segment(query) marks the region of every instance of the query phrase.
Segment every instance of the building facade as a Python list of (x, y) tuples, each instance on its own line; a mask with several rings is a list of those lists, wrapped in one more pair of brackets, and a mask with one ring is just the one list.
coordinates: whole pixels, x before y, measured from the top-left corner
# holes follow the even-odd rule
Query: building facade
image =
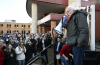
[[(39, 33), (41, 33), (45, 31), (45, 32), (50, 31), (52, 31), (52, 28), (56, 27), (59, 22), (66, 12), (65, 11), (67, 7), (67, 6), (71, 5), (76, 7), (77, 9), (81, 9), (81, 7), (83, 7), (87, 8), (87, 6), (95, 5), (95, 22), (96, 20), (95, 25), (95, 39), (97, 42), (100, 38), (100, 33), (99, 35), (100, 31), (99, 29), (100, 27), (100, 17), (99, 19), (100, 15), (100, 0), (27, 0), (26, 5), (26, 9), (28, 14), (32, 19), (32, 24), (31, 28), (32, 26), (32, 31), (30, 32), (34, 33), (37, 32), (38, 29)], [(89, 23), (90, 27), (91, 27), (91, 26)]]
[(0, 22), (0, 34), (5, 33), (3, 34), (8, 33), (13, 33), (13, 31), (15, 31), (21, 33), (23, 33), (21, 34), (28, 32), (26, 33), (30, 33), (30, 29), (31, 23), (19, 23), (7, 22)]

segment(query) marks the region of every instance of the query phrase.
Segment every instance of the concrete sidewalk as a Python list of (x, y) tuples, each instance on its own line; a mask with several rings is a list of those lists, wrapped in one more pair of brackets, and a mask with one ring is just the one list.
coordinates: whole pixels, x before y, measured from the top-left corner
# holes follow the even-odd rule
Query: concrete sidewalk
[[(48, 52), (47, 51), (48, 57), (48, 64), (52, 62), (53, 60), (54, 62), (54, 47), (52, 47), (47, 50)], [(42, 65), (42, 60), (40, 59), (36, 61), (31, 65)], [(52, 65), (54, 65), (53, 63)], [(40, 53), (40, 55), (41, 55), (41, 54)], [(44, 57), (45, 57), (45, 56), (44, 55)]]

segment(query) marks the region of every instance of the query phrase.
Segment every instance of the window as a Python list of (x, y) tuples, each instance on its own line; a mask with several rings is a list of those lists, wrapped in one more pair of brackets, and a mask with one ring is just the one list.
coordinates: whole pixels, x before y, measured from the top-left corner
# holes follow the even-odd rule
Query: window
[(0, 34), (3, 34), (3, 30), (0, 30)]
[(30, 30), (27, 32), (30, 33)]
[(23, 35), (23, 30), (22, 33)]
[(7, 24), (7, 28), (11, 28), (11, 24)]
[(19, 32), (18, 29), (17, 32)]
[(23, 29), (23, 24), (22, 27)]
[(7, 30), (7, 33), (11, 33), (11, 30)]
[(0, 32), (3, 34), (3, 31)]
[(16, 29), (16, 24), (15, 27)]
[(30, 29), (30, 25), (28, 25), (29, 30)]
[(8, 29), (8, 25), (7, 23), (7, 27)]
[(0, 24), (0, 28), (3, 28), (3, 24)]
[(24, 33), (25, 35), (25, 30)]
[(19, 28), (19, 25), (17, 25), (17, 28)]
[(8, 31), (7, 32), (8, 34)]
[(24, 27), (25, 29), (25, 24)]
[(11, 29), (11, 25), (10, 23), (10, 27)]

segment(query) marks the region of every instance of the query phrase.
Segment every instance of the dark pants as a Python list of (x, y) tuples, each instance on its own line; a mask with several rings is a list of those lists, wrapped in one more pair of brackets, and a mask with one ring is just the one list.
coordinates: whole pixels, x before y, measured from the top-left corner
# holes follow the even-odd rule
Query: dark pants
[[(47, 64), (48, 62), (48, 60), (47, 51), (43, 51), (41, 54), (41, 56), (45, 55), (46, 59)], [(44, 61), (43, 60), (42, 58), (42, 65)]]
[(74, 65), (83, 65), (82, 59), (84, 54), (85, 46), (79, 47), (75, 46), (74, 45), (72, 49), (74, 61)]

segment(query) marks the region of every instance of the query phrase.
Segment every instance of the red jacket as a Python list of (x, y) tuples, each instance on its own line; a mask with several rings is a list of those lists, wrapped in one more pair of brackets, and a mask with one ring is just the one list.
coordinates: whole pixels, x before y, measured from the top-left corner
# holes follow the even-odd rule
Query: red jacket
[(3, 65), (4, 57), (4, 53), (0, 48), (0, 65)]
[(61, 57), (63, 54), (67, 57), (69, 54), (70, 52), (71, 54), (71, 50), (72, 48), (66, 44), (64, 45), (63, 46), (60, 52)]

